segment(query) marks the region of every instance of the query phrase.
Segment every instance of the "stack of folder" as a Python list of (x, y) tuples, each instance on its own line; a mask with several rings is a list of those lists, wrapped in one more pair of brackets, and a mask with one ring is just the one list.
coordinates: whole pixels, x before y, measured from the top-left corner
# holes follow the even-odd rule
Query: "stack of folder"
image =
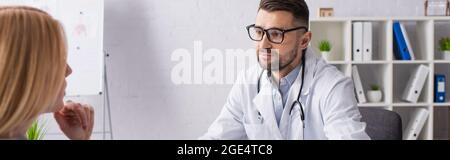
[(353, 43), (353, 60), (356, 61), (371, 61), (372, 59), (372, 54), (373, 56), (372, 49), (373, 45), (372, 44), (372, 33), (373, 35), (372, 28), (372, 23), (370, 22), (354, 22), (353, 25), (353, 39), (352, 37)]

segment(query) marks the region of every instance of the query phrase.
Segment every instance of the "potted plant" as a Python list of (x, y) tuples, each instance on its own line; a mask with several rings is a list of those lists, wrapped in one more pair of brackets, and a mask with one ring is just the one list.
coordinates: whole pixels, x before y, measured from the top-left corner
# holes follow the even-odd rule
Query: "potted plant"
[(319, 42), (319, 49), (323, 58), (328, 61), (330, 57), (332, 45), (331, 44), (328, 40), (323, 40)]
[(382, 100), (382, 93), (379, 86), (377, 85), (372, 85), (371, 88), (372, 89), (368, 91), (367, 94), (369, 102), (374, 102), (372, 103), (379, 102)]
[(27, 139), (30, 140), (41, 140), (45, 137), (44, 136), (46, 133), (45, 123), (43, 124), (40, 123), (37, 119), (27, 131)]
[(445, 37), (447, 38), (443, 38), (441, 39), (439, 45), (440, 43), (440, 49), (443, 53), (443, 56), (445, 60), (450, 60), (450, 37)]

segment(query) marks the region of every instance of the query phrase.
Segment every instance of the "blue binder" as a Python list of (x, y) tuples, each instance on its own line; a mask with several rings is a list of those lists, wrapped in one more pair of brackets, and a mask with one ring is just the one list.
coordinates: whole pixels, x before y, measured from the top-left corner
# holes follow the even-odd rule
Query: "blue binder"
[(434, 88), (435, 96), (435, 102), (440, 103), (441, 103), (445, 102), (446, 98), (445, 99), (446, 95), (445, 86), (446, 80), (445, 75), (436, 74), (435, 77), (435, 84)]
[(399, 22), (394, 22), (393, 26), (394, 38), (394, 54), (396, 59), (399, 60), (411, 60), (411, 57), (409, 52), (408, 47), (406, 43), (405, 38), (402, 32), (401, 27)]

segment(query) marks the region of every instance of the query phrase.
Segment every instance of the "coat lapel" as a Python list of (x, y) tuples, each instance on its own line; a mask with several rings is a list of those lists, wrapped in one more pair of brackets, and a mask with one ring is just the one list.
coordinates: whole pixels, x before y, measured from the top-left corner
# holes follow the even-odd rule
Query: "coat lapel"
[(264, 119), (264, 124), (268, 127), (269, 127), (274, 136), (273, 138), (276, 139), (283, 139), (282, 137), (275, 118), (273, 103), (272, 86), (267, 76), (268, 75), (264, 73), (262, 77), (261, 76), (260, 92), (254, 97), (253, 102), (257, 109), (261, 114)]
[[(300, 118), (296, 119), (300, 122), (292, 122), (292, 120), (297, 118), (291, 116), (291, 112), (292, 104), (296, 101), (301, 87), (302, 79), (302, 70), (305, 68), (301, 68), (300, 72), (297, 77), (295, 81), (289, 90), (288, 98), (287, 99), (280, 123), (280, 127), (281, 133), (284, 137), (291, 137), (294, 135), (288, 135), (292, 131), (291, 127), (295, 127), (298, 125), (292, 126), (290, 125), (294, 124), (298, 124), (300, 128), (299, 132), (303, 132), (302, 123), (303, 123)], [(305, 114), (307, 107), (304, 101), (305, 97), (309, 94), (312, 80), (313, 80), (314, 73), (313, 73), (316, 67), (316, 58), (312, 52), (309, 52), (309, 48), (306, 54), (305, 75), (303, 85), (300, 101), (302, 103)], [(295, 133), (300, 135), (301, 139), (303, 139), (303, 134), (299, 133)], [(296, 114), (296, 116), (300, 116), (300, 114)], [(292, 110), (292, 113), (294, 113), (294, 110)], [(306, 117), (308, 115), (305, 115), (305, 119)], [(296, 107), (295, 109), (299, 110)]]

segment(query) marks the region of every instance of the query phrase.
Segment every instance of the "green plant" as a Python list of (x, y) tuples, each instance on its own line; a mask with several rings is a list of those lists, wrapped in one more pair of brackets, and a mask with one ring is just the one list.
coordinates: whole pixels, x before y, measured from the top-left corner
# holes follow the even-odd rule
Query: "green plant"
[(332, 47), (331, 43), (327, 40), (323, 40), (319, 42), (319, 50), (322, 52), (330, 52)]
[(45, 122), (41, 124), (39, 120), (36, 120), (32, 125), (27, 131), (27, 139), (30, 140), (41, 140), (43, 139), (45, 134), (46, 134), (47, 130), (45, 127)]
[(376, 91), (380, 90), (380, 87), (377, 85), (371, 85), (371, 89), (372, 91)]
[(447, 38), (442, 38), (440, 41), (440, 47), (441, 51), (450, 51), (450, 37), (445, 37)]

